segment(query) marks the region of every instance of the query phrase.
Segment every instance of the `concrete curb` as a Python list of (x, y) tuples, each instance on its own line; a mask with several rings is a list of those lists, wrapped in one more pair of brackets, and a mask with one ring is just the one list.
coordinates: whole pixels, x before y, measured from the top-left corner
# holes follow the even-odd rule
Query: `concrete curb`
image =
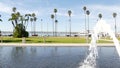
[[(0, 46), (16, 46), (20, 47), (18, 46), (22, 47), (21, 46), (23, 47), (26, 46), (24, 47), (29, 46), (72, 46), (70, 47), (77, 46), (89, 46), (89, 44), (85, 44), (77, 43), (0, 43)], [(112, 43), (104, 43), (100, 44), (97, 44), (97, 46), (114, 46), (114, 44)]]

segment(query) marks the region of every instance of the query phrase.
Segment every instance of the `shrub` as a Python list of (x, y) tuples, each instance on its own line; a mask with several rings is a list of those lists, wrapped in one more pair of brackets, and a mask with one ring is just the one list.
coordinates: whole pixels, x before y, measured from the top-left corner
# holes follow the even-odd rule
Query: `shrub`
[(29, 35), (29, 34), (25, 29), (25, 27), (21, 24), (20, 24), (16, 25), (16, 26), (13, 33), (13, 37), (18, 38), (24, 37), (28, 37)]

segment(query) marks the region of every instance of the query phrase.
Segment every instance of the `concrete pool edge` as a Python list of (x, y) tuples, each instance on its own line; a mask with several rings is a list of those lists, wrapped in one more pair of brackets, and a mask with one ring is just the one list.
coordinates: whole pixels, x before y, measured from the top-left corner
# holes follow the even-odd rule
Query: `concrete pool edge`
[[(72, 46), (70, 47), (75, 46), (89, 46), (89, 44), (83, 44), (85, 43), (81, 44), (83, 43), (0, 43), (0, 46)], [(97, 46), (114, 46), (114, 44), (112, 43), (98, 43)]]

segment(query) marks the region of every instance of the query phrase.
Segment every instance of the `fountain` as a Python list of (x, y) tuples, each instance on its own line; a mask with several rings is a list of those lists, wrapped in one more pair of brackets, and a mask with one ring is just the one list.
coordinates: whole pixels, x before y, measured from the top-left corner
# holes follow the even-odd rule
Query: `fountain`
[(80, 67), (78, 68), (96, 68), (97, 67), (96, 60), (98, 56), (98, 54), (96, 42), (98, 39), (98, 33), (103, 32), (108, 33), (113, 40), (115, 47), (120, 58), (120, 47), (118, 39), (116, 38), (114, 33), (113, 32), (110, 28), (110, 25), (105, 22), (107, 21), (103, 20), (99, 20), (94, 28), (92, 35), (92, 39), (89, 47), (89, 52), (87, 57), (84, 61), (83, 63), (80, 63)]

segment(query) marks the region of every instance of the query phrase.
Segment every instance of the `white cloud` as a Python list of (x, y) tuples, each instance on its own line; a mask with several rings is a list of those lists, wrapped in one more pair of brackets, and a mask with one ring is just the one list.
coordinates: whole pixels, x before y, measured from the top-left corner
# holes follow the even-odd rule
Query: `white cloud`
[[(59, 16), (64, 16), (68, 17), (68, 14), (63, 12), (60, 12), (56, 14)], [(75, 14), (71, 14), (72, 17), (76, 15)]]
[(108, 5), (110, 6), (106, 5), (88, 5), (89, 8), (92, 13), (93, 16), (98, 16), (99, 12), (100, 13), (104, 16), (102, 17), (107, 19), (110, 18), (114, 18), (112, 16), (113, 12), (116, 12), (118, 14), (117, 17), (120, 17), (119, 15), (120, 7), (119, 5), (113, 6), (115, 5)]
[(108, 5), (88, 5), (89, 8), (93, 10), (103, 11), (107, 11), (111, 12), (115, 11), (116, 12), (120, 10), (120, 6)]
[(5, 4), (0, 2), (0, 12), (4, 12), (10, 14), (11, 12), (11, 7)]
[(32, 9), (34, 8), (28, 9), (27, 9), (23, 7), (17, 6), (18, 5), (22, 5), (20, 6), (24, 5), (22, 3), (18, 3), (16, 4), (11, 2), (8, 4), (9, 3), (0, 2), (0, 12), (4, 13), (11, 14), (12, 10), (12, 7), (16, 7), (18, 9), (16, 10), (22, 13), (22, 14), (29, 13), (37, 13), (35, 14), (39, 16), (42, 15), (47, 11), (47, 7), (46, 9), (44, 8), (40, 8)]
[[(119, 12), (120, 10), (120, 6), (118, 5), (114, 6), (116, 5), (88, 5), (89, 8), (92, 13), (92, 15), (90, 15), (94, 18), (92, 19), (96, 19), (96, 16), (98, 19), (98, 15), (100, 12), (103, 16), (103, 19), (107, 21), (107, 23), (111, 25), (112, 30), (114, 30), (114, 20), (112, 15), (114, 11), (115, 12), (117, 13), (117, 19), (116, 17), (117, 21), (117, 28), (120, 28), (119, 21), (120, 21), (119, 17), (120, 18)], [(117, 30), (120, 32), (120, 29)]]

